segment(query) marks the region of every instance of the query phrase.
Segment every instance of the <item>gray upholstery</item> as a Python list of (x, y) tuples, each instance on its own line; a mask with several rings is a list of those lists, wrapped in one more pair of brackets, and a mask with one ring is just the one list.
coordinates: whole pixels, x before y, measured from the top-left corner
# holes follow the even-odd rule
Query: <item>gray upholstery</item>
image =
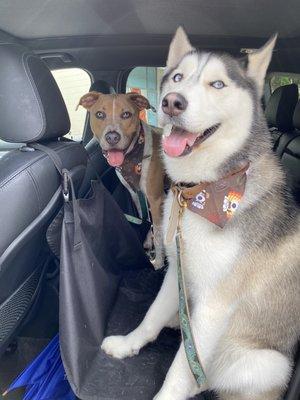
[(294, 131), (284, 134), (281, 140), (282, 143), (284, 143), (284, 147), (282, 151), (281, 161), (287, 172), (288, 178), (289, 183), (291, 187), (296, 200), (300, 206), (300, 100), (299, 100), (295, 109), (293, 117), (294, 127)]
[(68, 133), (70, 126), (70, 122), (64, 101), (53, 77), (46, 65), (40, 58), (32, 53), (24, 47), (17, 44), (2, 43), (0, 46), (0, 79), (0, 138), (9, 142), (31, 142), (60, 137)]
[(279, 87), (273, 92), (267, 104), (265, 111), (266, 118), (269, 126), (274, 127), (281, 131), (288, 131), (293, 129), (293, 115), (296, 104), (298, 100), (298, 86), (295, 84), (292, 84)]
[(220, 1), (204, 0), (175, 1), (171, 0), (121, 0), (117, 1), (97, 0), (86, 0), (82, 1), (66, 0), (60, 1), (38, 0), (1, 0), (0, 15), (0, 25), (3, 29), (20, 37), (29, 37), (41, 38), (57, 36), (99, 35), (116, 34), (132, 34), (136, 36), (146, 33), (160, 35), (164, 33), (173, 33), (177, 26), (183, 24), (191, 33), (217, 37), (221, 36), (250, 37), (258, 38), (267, 37), (270, 33), (278, 31), (282, 37), (287, 38), (300, 36), (300, 29), (297, 17), (300, 11), (299, 2), (295, 0), (284, 7), (283, 1), (256, 1), (255, 6), (251, 0), (242, 2), (235, 0)]
[(293, 122), (294, 128), (300, 131), (300, 100), (299, 100), (295, 108), (293, 116)]
[[(60, 184), (61, 178), (52, 161), (45, 153), (24, 145), (19, 149), (8, 152), (0, 160), (0, 330), (0, 355), (14, 336), (32, 307), (38, 300), (38, 296), (49, 257), (49, 251), (46, 244), (45, 232), (52, 219), (62, 205), (62, 198)], [(42, 141), (44, 145), (54, 150), (61, 160), (63, 167), (68, 169), (72, 175), (76, 192), (78, 192), (86, 172), (87, 154), (84, 148), (80, 143), (57, 138), (69, 131), (69, 118), (59, 90), (44, 62), (27, 49), (17, 45), (0, 45), (0, 138), (13, 142), (25, 142)], [(88, 190), (88, 182), (86, 182), (86, 190)]]

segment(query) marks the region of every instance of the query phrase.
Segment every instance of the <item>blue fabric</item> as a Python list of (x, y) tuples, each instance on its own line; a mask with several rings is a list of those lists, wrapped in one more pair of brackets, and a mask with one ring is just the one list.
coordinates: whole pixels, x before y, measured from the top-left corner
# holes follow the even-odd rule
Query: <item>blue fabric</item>
[(10, 386), (7, 391), (8, 392), (20, 387), (26, 387), (25, 395), (24, 395), (23, 400), (75, 400), (75, 396), (66, 377), (60, 353), (59, 341), (59, 337), (57, 334), (44, 350), (36, 358), (15, 380)]

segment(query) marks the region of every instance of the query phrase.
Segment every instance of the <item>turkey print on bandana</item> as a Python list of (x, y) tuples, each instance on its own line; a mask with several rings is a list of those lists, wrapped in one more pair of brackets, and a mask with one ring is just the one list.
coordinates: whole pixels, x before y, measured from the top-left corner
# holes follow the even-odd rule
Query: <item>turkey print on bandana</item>
[(216, 182), (210, 183), (204, 183), (197, 194), (187, 200), (187, 208), (203, 217), (213, 223), (223, 228), (227, 222), (231, 219), (238, 208), (244, 194), (247, 176), (245, 167), (243, 169)]

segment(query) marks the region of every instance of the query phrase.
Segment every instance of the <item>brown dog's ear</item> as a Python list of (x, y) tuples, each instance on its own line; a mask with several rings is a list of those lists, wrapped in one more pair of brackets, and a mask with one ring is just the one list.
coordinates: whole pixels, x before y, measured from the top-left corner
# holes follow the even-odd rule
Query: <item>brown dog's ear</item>
[(150, 109), (151, 107), (150, 103), (149, 103), (148, 99), (138, 93), (130, 92), (131, 93), (127, 93), (126, 95), (135, 105), (138, 109), (140, 111), (142, 111), (144, 109)]
[(88, 93), (87, 93), (81, 97), (81, 98), (76, 108), (76, 111), (80, 105), (87, 109), (88, 110), (94, 105), (99, 98), (101, 94), (101, 93), (93, 91)]

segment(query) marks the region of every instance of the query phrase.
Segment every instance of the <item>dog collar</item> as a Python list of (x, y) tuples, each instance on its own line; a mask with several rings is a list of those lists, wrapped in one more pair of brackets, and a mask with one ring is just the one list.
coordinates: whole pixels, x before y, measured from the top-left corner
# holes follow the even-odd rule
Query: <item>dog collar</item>
[(250, 163), (247, 161), (240, 163), (238, 168), (234, 170), (228, 175), (215, 182), (205, 182), (189, 187), (180, 184), (176, 184), (172, 186), (174, 197), (166, 240), (169, 242), (173, 240), (177, 225), (178, 215), (180, 211), (186, 208), (222, 228), (234, 215), (239, 206), (245, 191), (247, 177), (247, 173)]
[(129, 184), (132, 189), (136, 192), (140, 189), (140, 181), (142, 170), (142, 162), (144, 158), (145, 132), (141, 123), (140, 126), (140, 131), (137, 139), (134, 144), (132, 148), (126, 153), (124, 161), (122, 165), (116, 168), (116, 172), (117, 171), (121, 174), (125, 181)]

